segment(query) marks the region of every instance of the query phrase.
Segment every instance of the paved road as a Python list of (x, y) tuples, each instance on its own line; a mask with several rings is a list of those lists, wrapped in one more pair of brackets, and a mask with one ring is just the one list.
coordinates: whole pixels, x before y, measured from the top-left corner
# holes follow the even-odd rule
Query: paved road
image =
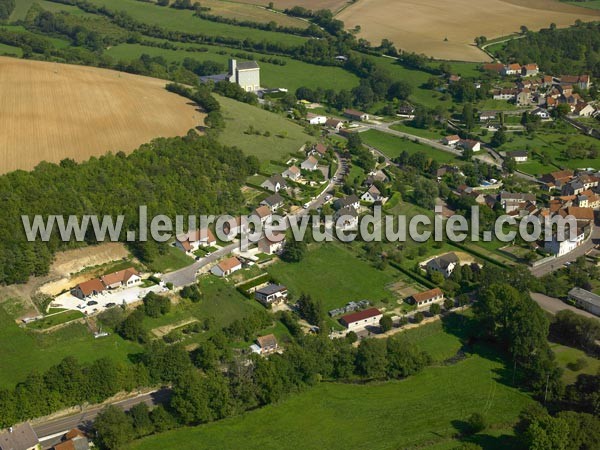
[[(161, 279), (167, 283), (171, 282), (175, 288), (195, 284), (198, 272), (205, 267), (216, 262), (223, 257), (231, 253), (237, 248), (239, 248), (239, 243), (234, 242), (216, 251), (209, 256), (203, 258), (184, 268), (163, 275)], [(295, 216), (301, 216), (306, 214), (312, 209), (316, 209), (322, 206), (325, 202), (325, 198), (330, 190), (335, 184), (334, 178), (337, 179), (341, 176), (343, 168), (342, 160), (339, 154), (335, 154), (338, 161), (338, 166), (334, 177), (330, 179), (326, 187), (319, 196), (312, 200), (308, 209), (304, 209), (295, 214)]]
[(536, 277), (541, 277), (557, 270), (563, 267), (565, 263), (574, 261), (579, 257), (584, 256), (592, 250), (594, 246), (600, 243), (600, 226), (594, 226), (593, 228), (591, 237), (581, 245), (571, 252), (563, 256), (556, 258), (536, 267), (530, 269), (531, 273)]
[(553, 315), (560, 311), (564, 310), (568, 310), (572, 311), (577, 314), (582, 316), (595, 319), (600, 320), (600, 318), (586, 311), (582, 310), (570, 305), (565, 303), (557, 298), (551, 297), (538, 293), (531, 293), (532, 299), (543, 309), (549, 312)]
[[(31, 424), (41, 441), (46, 441), (42, 438), (65, 432), (74, 428), (81, 427), (82, 429), (89, 428), (93, 420), (106, 405), (92, 406), (79, 413), (53, 420)], [(161, 389), (156, 391), (138, 395), (138, 396), (113, 403), (113, 405), (117, 406), (126, 411), (140, 403), (145, 403), (150, 406), (156, 405), (167, 402), (172, 392), (168, 389)]]

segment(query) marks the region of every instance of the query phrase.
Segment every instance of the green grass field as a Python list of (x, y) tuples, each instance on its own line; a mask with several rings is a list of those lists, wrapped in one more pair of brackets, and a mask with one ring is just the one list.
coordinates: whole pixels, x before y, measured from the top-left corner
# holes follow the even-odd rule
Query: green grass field
[(392, 293), (385, 286), (400, 278), (400, 273), (392, 269), (381, 271), (375, 268), (365, 261), (358, 259), (352, 250), (336, 243), (314, 245), (309, 251), (303, 260), (298, 263), (278, 263), (270, 266), (267, 271), (279, 282), (287, 286), (297, 299), (303, 292), (322, 302), (326, 311), (342, 306), (351, 301), (367, 299), (374, 303), (378, 303), (381, 299), (392, 297)]
[(247, 38), (257, 41), (264, 40), (294, 46), (302, 45), (307, 39), (299, 36), (225, 24), (202, 19), (194, 16), (193, 11), (176, 9), (156, 6), (156, 5), (135, 0), (90, 0), (97, 5), (101, 5), (113, 10), (126, 12), (134, 18), (142, 22), (153, 25), (158, 25), (168, 30), (209, 35), (213, 36), (217, 35), (230, 38)]
[[(453, 448), (459, 444), (454, 437), (465, 424), (465, 420), (474, 412), (482, 413), (490, 425), (489, 429), (472, 437), (471, 441), (491, 450), (513, 448), (512, 425), (516, 422), (519, 412), (532, 401), (529, 396), (507, 385), (503, 362), (484, 350), (482, 354), (472, 354), (453, 365), (431, 367), (405, 380), (363, 385), (350, 385), (334, 383), (323, 383), (302, 393), (291, 396), (280, 403), (215, 423), (173, 431), (138, 441), (129, 446), (130, 450), (150, 450), (167, 448), (190, 449), (206, 449), (219, 448), (252, 450), (287, 449), (349, 449), (362, 448), (388, 450), (404, 448)], [(425, 347), (438, 347), (441, 359), (451, 355), (458, 347), (457, 337), (444, 331), (439, 324), (423, 326), (420, 335), (406, 333), (410, 338), (423, 343)]]
[(182, 251), (169, 245), (166, 255), (159, 255), (151, 264), (151, 269), (157, 272), (164, 273), (180, 269), (190, 265), (195, 261), (191, 257), (187, 255)]
[(404, 150), (411, 154), (421, 151), (440, 163), (457, 162), (458, 160), (453, 154), (436, 149), (420, 143), (416, 143), (413, 141), (375, 130), (369, 130), (360, 134), (363, 142), (368, 145), (376, 148), (391, 158), (399, 156)]
[[(294, 92), (297, 88), (303, 86), (311, 88), (336, 89), (351, 89), (358, 84), (358, 77), (338, 67), (317, 66), (287, 57), (279, 56), (277, 57), (287, 62), (285, 66), (259, 61), (261, 69), (261, 84), (265, 87), (277, 88), (282, 87)], [(237, 52), (222, 47), (202, 45), (201, 48), (208, 49), (208, 52), (193, 52), (182, 49), (174, 50), (146, 46), (139, 44), (129, 44), (125, 43), (107, 49), (106, 54), (118, 60), (131, 60), (139, 57), (143, 54), (154, 56), (161, 56), (168, 61), (182, 61), (187, 58), (203, 61), (210, 60), (222, 63), (226, 67), (229, 59)], [(178, 44), (185, 48), (200, 48), (200, 46), (191, 44)], [(260, 58), (261, 54), (255, 54), (255, 58)], [(319, 77), (313, 75), (318, 71)]]
[[(587, 355), (583, 351), (573, 348), (558, 344), (551, 344), (551, 347), (556, 357), (556, 362), (564, 369), (563, 380), (566, 384), (570, 384), (576, 381), (577, 376), (581, 374), (596, 374), (600, 369), (600, 360)], [(575, 371), (568, 367), (569, 364), (574, 363), (581, 358), (587, 361), (587, 366), (581, 370)]]
[(12, 387), (17, 383), (24, 380), (27, 375), (34, 370), (40, 372), (59, 362), (65, 357), (71, 355), (76, 356), (80, 361), (89, 362), (102, 357), (107, 357), (123, 361), (127, 360), (128, 355), (141, 351), (141, 347), (136, 344), (122, 339), (117, 335), (113, 334), (96, 340), (84, 324), (73, 324), (54, 332), (48, 333), (38, 333), (21, 328), (17, 325), (12, 317), (0, 305), (0, 362), (0, 387)]
[[(238, 147), (246, 153), (258, 157), (261, 161), (276, 160), (282, 160), (291, 153), (297, 153), (307, 140), (311, 140), (310, 136), (304, 132), (304, 129), (280, 115), (266, 111), (260, 108), (236, 101), (225, 97), (217, 96), (222, 108), (223, 115), (227, 124), (219, 139), (225, 145)], [(262, 135), (250, 135), (243, 133), (251, 126)], [(263, 133), (267, 131), (271, 134), (267, 137)]]
[(418, 136), (429, 139), (440, 139), (448, 134), (444, 130), (436, 129), (423, 129), (414, 127), (410, 125), (409, 121), (406, 122), (398, 123), (391, 126), (390, 128), (394, 130)]
[(27, 325), (28, 328), (33, 329), (38, 329), (40, 330), (45, 329), (61, 324), (76, 320), (84, 317), (83, 313), (79, 311), (70, 310), (50, 315), (41, 320), (39, 320)]
[(575, 2), (565, 2), (572, 5), (582, 7), (593, 9), (600, 9), (600, 0), (585, 0), (587, 1)]
[(8, 45), (0, 43), (0, 54), (3, 55), (16, 55), (20, 58), (22, 56), (22, 52), (21, 48)]

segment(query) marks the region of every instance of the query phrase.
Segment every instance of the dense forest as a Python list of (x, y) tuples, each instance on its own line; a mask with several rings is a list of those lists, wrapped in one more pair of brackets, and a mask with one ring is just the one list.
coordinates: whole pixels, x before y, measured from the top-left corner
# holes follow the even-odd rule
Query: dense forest
[[(41, 215), (46, 217), (50, 214), (78, 215), (90, 214), (118, 216), (125, 215), (124, 230), (137, 230), (138, 205), (147, 205), (149, 217), (156, 214), (165, 214), (173, 218), (177, 214), (215, 214), (238, 210), (242, 202), (240, 188), (245, 178), (257, 168), (251, 158), (246, 158), (240, 150), (224, 147), (213, 139), (199, 136), (193, 131), (183, 138), (159, 139), (143, 146), (127, 157), (124, 153), (110, 154), (78, 164), (71, 160), (64, 160), (59, 164), (40, 163), (32, 172), (16, 171), (0, 177), (0, 207), (4, 213), (0, 216), (0, 283), (23, 283), (32, 275), (47, 274), (54, 253), (73, 244), (62, 242), (56, 232), (49, 242), (27, 242), (20, 215)], [(132, 244), (134, 253), (148, 263), (165, 247), (151, 241), (141, 245)], [(87, 243), (94, 243), (93, 236), (86, 236)]]
[(0, 20), (5, 20), (9, 18), (11, 14), (15, 7), (15, 0), (0, 0)]
[(530, 32), (523, 38), (511, 40), (503, 49), (497, 51), (496, 55), (500, 60), (509, 62), (513, 61), (525, 64), (531, 62), (537, 62), (543, 72), (555, 75), (570, 74), (574, 75), (589, 74), (595, 77), (600, 77), (600, 23), (584, 23), (579, 22), (574, 26), (567, 29), (557, 29), (555, 25), (536, 33)]

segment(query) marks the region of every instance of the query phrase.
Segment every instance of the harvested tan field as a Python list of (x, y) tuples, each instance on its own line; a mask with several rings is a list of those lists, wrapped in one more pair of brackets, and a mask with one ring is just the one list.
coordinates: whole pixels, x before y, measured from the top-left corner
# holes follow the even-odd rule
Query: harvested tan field
[(456, 0), (449, 1), (438, 0), (359, 0), (341, 12), (337, 18), (345, 22), (347, 27), (361, 26), (360, 36), (377, 45), (384, 38), (392, 40), (399, 49), (417, 52), (440, 59), (471, 61), (489, 61), (488, 56), (479, 50), (473, 43), (475, 37), (483, 35), (490, 39), (511, 34), (519, 31), (521, 25), (525, 25), (532, 30), (548, 27), (550, 23), (555, 23), (560, 27), (571, 25), (578, 19), (585, 21), (599, 20), (600, 12), (578, 7), (552, 0)]
[[(347, 0), (273, 0), (274, 7), (282, 10), (291, 8), (295, 6), (300, 6), (310, 10), (315, 10), (328, 9), (334, 12), (338, 11), (349, 3), (351, 3)], [(235, 2), (240, 3), (253, 4), (266, 6), (270, 1), (256, 0), (235, 0)]]
[(265, 5), (253, 5), (252, 2), (238, 2), (218, 0), (204, 0), (201, 6), (210, 8), (208, 13), (214, 15), (235, 19), (242, 21), (251, 21), (261, 23), (267, 23), (273, 21), (279, 25), (298, 28), (308, 28), (309, 22), (283, 14), (271, 11), (265, 8)]
[(170, 137), (184, 134), (190, 129), (202, 124), (204, 115), (196, 110), (189, 101), (165, 90), (166, 81), (108, 70), (87, 67), (0, 57), (0, 173), (21, 169), (32, 169), (41, 161), (58, 162), (66, 157), (80, 161), (112, 151), (130, 152), (156, 137)]

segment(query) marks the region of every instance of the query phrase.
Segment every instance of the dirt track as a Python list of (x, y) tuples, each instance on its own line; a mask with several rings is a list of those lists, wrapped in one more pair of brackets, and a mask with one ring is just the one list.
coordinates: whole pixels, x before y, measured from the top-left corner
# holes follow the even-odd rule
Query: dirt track
[(560, 26), (567, 26), (579, 19), (584, 21), (599, 20), (600, 12), (571, 5), (552, 0), (480, 0), (476, 2), (472, 0), (360, 0), (343, 11), (336, 17), (345, 22), (348, 29), (358, 25), (362, 26), (360, 36), (378, 45), (383, 37), (392, 40), (397, 48), (424, 54), (441, 59), (472, 61), (486, 61), (490, 59), (473, 44), (475, 37), (483, 35), (489, 39), (510, 34), (519, 31), (521, 25), (527, 25), (532, 31), (548, 26), (553, 22)]
[(183, 135), (191, 128), (202, 125), (204, 116), (186, 99), (168, 92), (164, 88), (166, 81), (107, 70), (87, 67), (0, 57), (0, 173), (21, 169), (31, 169), (41, 161), (58, 162), (66, 157), (80, 161), (112, 151), (130, 152), (153, 138)]

